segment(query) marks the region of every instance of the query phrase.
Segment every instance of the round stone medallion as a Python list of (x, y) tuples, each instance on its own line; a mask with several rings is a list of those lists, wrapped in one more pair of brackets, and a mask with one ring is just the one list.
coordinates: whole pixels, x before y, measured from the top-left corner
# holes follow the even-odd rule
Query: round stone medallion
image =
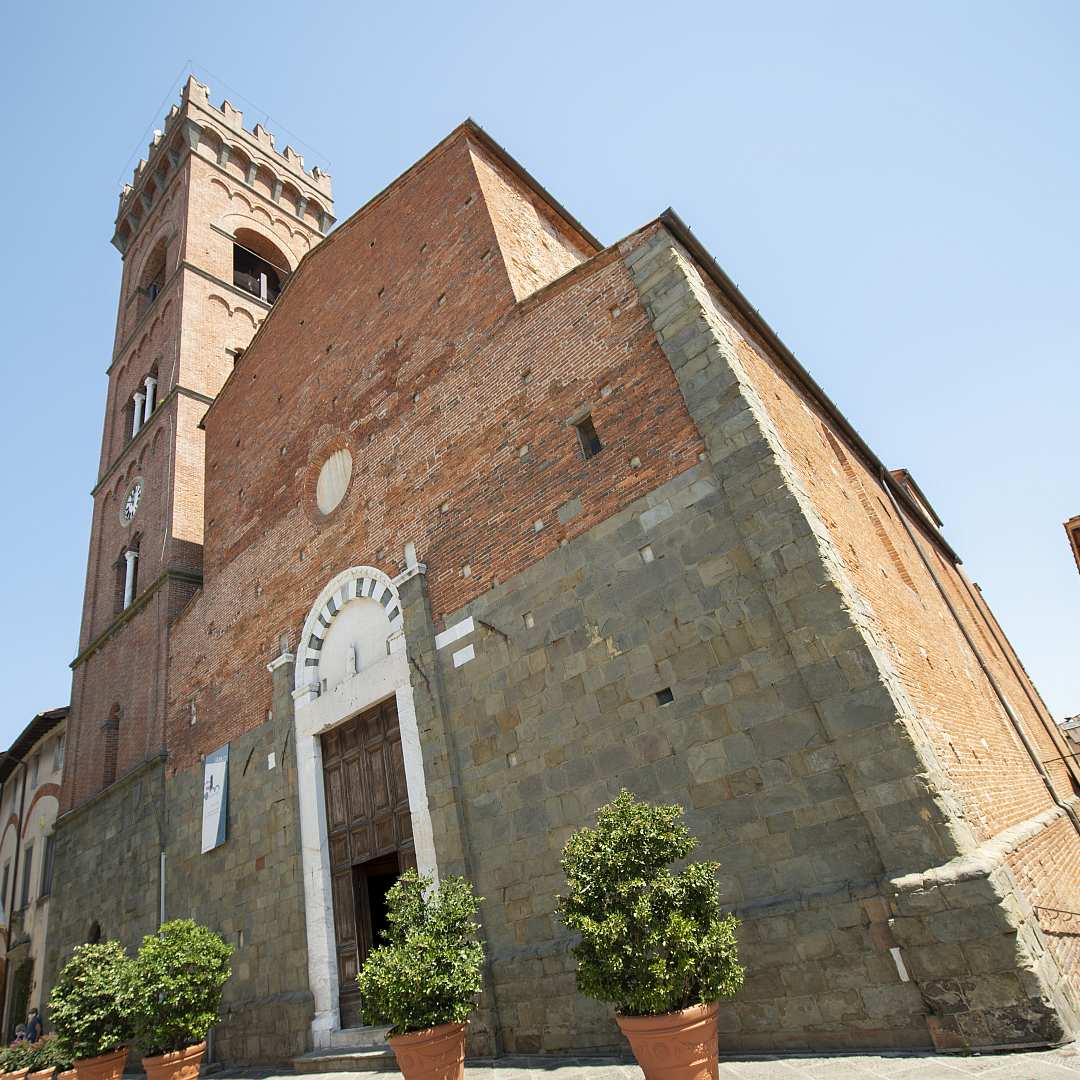
[(347, 490), (352, 473), (353, 463), (352, 456), (348, 449), (342, 448), (332, 453), (321, 466), (316, 485), (316, 503), (319, 510), (323, 515), (328, 515), (340, 504)]

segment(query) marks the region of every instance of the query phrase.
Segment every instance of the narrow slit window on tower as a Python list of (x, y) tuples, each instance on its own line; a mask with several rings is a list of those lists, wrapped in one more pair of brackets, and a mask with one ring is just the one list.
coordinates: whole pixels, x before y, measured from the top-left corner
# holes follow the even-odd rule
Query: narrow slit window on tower
[(103, 785), (108, 786), (115, 782), (117, 771), (117, 763), (119, 746), (120, 706), (115, 703), (104, 726), (103, 736)]
[(575, 422), (574, 426), (577, 432), (583, 455), (587, 459), (597, 455), (603, 448), (590, 414)]

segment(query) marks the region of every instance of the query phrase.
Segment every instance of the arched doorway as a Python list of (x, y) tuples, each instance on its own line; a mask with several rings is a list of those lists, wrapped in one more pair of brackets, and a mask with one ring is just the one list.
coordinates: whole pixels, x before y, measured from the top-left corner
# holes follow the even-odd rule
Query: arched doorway
[(305, 624), (295, 661), (295, 721), (310, 983), (317, 1007), (311, 1030), (316, 1048), (331, 1046), (333, 1032), (358, 1024), (355, 972), (377, 938), (385, 890), (408, 865), (436, 878), (438, 874), (400, 601), (395, 581), (373, 567), (354, 567), (331, 579), (314, 604)]

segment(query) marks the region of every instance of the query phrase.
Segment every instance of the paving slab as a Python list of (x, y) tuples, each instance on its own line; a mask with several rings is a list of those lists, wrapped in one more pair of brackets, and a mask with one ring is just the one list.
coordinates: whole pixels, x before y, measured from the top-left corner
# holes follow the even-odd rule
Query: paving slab
[[(896, 1052), (845, 1054), (768, 1055), (727, 1056), (720, 1061), (720, 1080), (960, 1080), (964, 1077), (999, 1080), (1080, 1080), (1080, 1047), (1074, 1043), (1057, 1049), (960, 1056), (913, 1052)], [(613, 1059), (584, 1059), (515, 1057), (466, 1064), (465, 1080), (645, 1080), (638, 1066)], [(214, 1075), (222, 1080), (292, 1080), (308, 1074), (281, 1070), (249, 1068), (225, 1070)], [(311, 1073), (314, 1080), (356, 1080), (356, 1071)], [(365, 1071), (365, 1080), (402, 1080), (399, 1071)]]

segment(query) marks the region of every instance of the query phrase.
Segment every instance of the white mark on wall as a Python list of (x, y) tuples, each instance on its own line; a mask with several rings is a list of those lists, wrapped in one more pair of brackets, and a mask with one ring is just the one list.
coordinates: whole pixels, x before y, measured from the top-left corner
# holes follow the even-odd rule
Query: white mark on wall
[(900, 947), (891, 947), (890, 951), (892, 955), (900, 978), (902, 982), (909, 982), (910, 978), (902, 957)]
[(435, 636), (435, 649), (441, 649), (473, 632), (475, 628), (473, 618), (470, 616)]

